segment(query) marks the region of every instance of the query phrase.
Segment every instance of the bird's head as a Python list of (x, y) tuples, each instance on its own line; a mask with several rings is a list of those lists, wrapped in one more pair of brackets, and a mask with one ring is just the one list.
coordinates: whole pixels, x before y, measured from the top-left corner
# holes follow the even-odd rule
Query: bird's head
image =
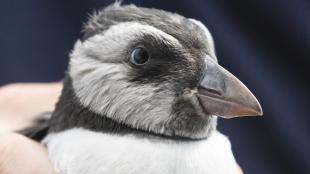
[(261, 115), (262, 111), (258, 102), (248, 89), (236, 78), (218, 64), (216, 59), (213, 40), (208, 30), (201, 22), (178, 15), (160, 10), (143, 8), (139, 8), (133, 5), (122, 6), (117, 3), (94, 14), (85, 25), (84, 36), (81, 40), (77, 41), (71, 54), (69, 73), (75, 94), (81, 105), (88, 108), (93, 112), (133, 128), (169, 136), (179, 136), (193, 138), (202, 138), (207, 136), (209, 132), (215, 128), (216, 122), (216, 116), (229, 117), (248, 115)]

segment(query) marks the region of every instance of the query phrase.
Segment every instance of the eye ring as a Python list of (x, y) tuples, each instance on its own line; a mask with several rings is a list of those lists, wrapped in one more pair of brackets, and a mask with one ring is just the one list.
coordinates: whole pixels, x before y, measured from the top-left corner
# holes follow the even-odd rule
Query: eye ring
[(149, 54), (145, 48), (141, 47), (138, 47), (134, 49), (131, 53), (130, 58), (130, 62), (135, 65), (140, 66), (144, 65), (148, 62), (150, 58)]

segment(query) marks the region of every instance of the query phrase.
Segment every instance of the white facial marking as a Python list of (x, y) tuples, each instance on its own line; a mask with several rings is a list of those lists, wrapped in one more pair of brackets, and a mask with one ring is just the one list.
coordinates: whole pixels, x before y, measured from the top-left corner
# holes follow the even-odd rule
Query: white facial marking
[[(74, 49), (71, 55), (69, 73), (73, 81), (73, 88), (81, 104), (88, 107), (93, 111), (97, 113), (108, 117), (121, 123), (124, 123), (132, 127), (138, 127), (148, 131), (151, 125), (159, 125), (166, 121), (171, 112), (171, 108), (174, 98), (172, 91), (165, 90), (157, 91), (160, 87), (149, 84), (136, 84), (128, 81), (128, 74), (131, 69), (131, 67), (121, 61), (128, 57), (124, 57), (124, 51), (133, 40), (144, 34), (149, 34), (175, 46), (181, 45), (175, 38), (153, 27), (134, 22), (125, 22), (112, 27), (102, 34), (98, 34), (88, 39), (84, 42), (78, 41), (75, 45)], [(162, 127), (158, 127), (157, 130), (151, 130), (157, 133), (162, 133)]]
[(87, 39), (82, 45), (88, 49), (86, 50), (92, 50), (92, 54), (97, 56), (106, 62), (120, 60), (125, 59), (122, 57), (117, 57), (119, 53), (123, 51), (130, 43), (134, 41), (138, 38), (143, 36), (147, 34), (148, 35), (155, 37), (160, 40), (166, 43), (166, 44), (182, 48), (182, 46), (177, 39), (170, 35), (154, 27), (149, 25), (145, 25), (137, 22), (125, 22), (115, 25), (111, 26), (108, 30), (101, 34), (96, 35)]

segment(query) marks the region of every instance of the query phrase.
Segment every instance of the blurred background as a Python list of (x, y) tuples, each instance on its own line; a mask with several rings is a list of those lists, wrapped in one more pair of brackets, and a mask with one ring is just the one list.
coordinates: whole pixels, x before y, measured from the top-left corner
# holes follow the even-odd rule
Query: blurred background
[[(123, 3), (133, 3), (140, 6), (157, 8), (179, 13), (185, 16), (201, 20), (209, 29), (214, 36), (218, 57), (220, 64), (229, 70), (245, 83), (257, 97), (261, 103), (264, 111), (264, 117), (260, 118), (252, 117), (224, 120), (220, 120), (219, 129), (231, 138), (234, 154), (245, 173), (258, 174), (310, 174), (310, 168), (310, 95), (309, 91), (310, 85), (310, 2), (306, 0), (243, 0), (203, 0), (188, 1), (182, 0), (151, 0), (129, 1)], [(92, 10), (104, 7), (114, 1), (96, 0), (68, 0), (64, 1), (56, 0), (0, 0), (0, 85), (16, 82), (48, 82), (61, 80), (67, 67), (68, 55), (76, 39), (80, 37), (82, 24)]]

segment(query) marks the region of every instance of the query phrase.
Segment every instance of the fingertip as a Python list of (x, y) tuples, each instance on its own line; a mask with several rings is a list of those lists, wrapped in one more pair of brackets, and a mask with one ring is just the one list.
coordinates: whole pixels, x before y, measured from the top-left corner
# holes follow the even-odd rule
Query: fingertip
[(1, 133), (0, 136), (0, 171), (6, 171), (1, 173), (13, 174), (26, 173), (39, 174), (43, 173), (48, 174), (56, 174), (52, 165), (48, 157), (46, 149), (41, 144), (30, 139), (22, 135), (15, 133)]
[(240, 166), (237, 164), (237, 174), (243, 174), (243, 172)]

